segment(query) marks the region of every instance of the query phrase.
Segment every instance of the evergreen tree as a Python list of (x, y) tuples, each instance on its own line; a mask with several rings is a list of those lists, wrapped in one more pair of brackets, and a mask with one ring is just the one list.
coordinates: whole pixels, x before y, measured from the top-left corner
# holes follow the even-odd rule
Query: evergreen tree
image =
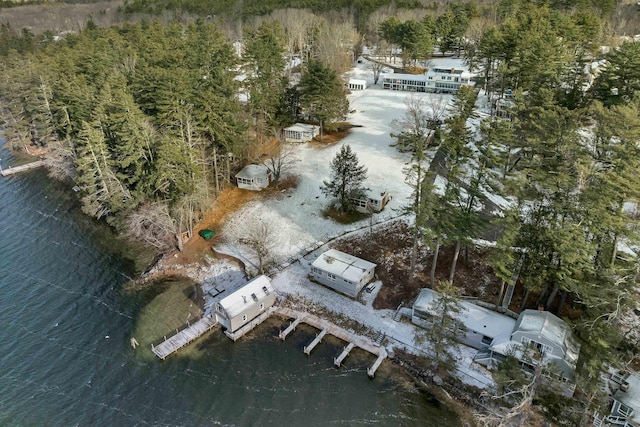
[(431, 315), (429, 327), (416, 334), (416, 340), (418, 344), (422, 344), (428, 346), (427, 360), (432, 370), (437, 373), (442, 372), (451, 372), (455, 370), (457, 361), (456, 356), (456, 349), (463, 325), (458, 316), (463, 310), (460, 303), (459, 289), (447, 281), (439, 281), (437, 288), (438, 294), (429, 305), (427, 311)]
[(639, 97), (640, 89), (640, 43), (634, 42), (625, 42), (619, 48), (611, 50), (606, 56), (606, 63), (596, 80), (592, 89), (595, 98), (601, 101), (607, 106), (625, 103)]
[(320, 62), (312, 59), (308, 61), (306, 69), (302, 75), (299, 87), (301, 106), (306, 114), (318, 121), (320, 125), (320, 140), (322, 140), (323, 130), (329, 123), (344, 118), (348, 111), (348, 102), (344, 88), (341, 82), (335, 72)]
[(367, 168), (359, 164), (357, 156), (352, 150), (349, 145), (343, 145), (332, 161), (331, 164), (331, 179), (328, 181), (325, 180), (320, 188), (324, 195), (338, 198), (340, 208), (344, 213), (352, 209), (352, 203), (350, 199), (362, 195), (367, 189), (362, 185), (366, 179)]
[(265, 131), (266, 127), (273, 124), (276, 117), (276, 110), (285, 90), (286, 84), (283, 76), (285, 64), (283, 55), (284, 51), (284, 35), (281, 26), (276, 22), (263, 21), (257, 29), (248, 29), (245, 33), (245, 43), (243, 55), (244, 65), (247, 75), (245, 82), (248, 88), (249, 96), (249, 102), (253, 110), (256, 121), (257, 132), (260, 138)]

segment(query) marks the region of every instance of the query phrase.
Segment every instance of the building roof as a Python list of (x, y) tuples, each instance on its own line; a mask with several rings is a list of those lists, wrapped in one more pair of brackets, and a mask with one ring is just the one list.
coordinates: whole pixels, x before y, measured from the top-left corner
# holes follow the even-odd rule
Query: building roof
[(251, 164), (246, 166), (236, 174), (236, 178), (242, 178), (250, 180), (257, 177), (263, 177), (269, 175), (269, 169), (263, 165), (259, 165)]
[(355, 282), (359, 281), (366, 271), (377, 266), (375, 264), (361, 259), (334, 249), (330, 249), (319, 256), (312, 264), (312, 266), (327, 272), (341, 277), (347, 280)]
[(289, 131), (310, 132), (312, 132), (319, 127), (309, 124), (297, 123), (293, 125), (285, 128), (282, 130)]
[(356, 79), (350, 78), (349, 81), (350, 84), (361, 84), (366, 86), (367, 85), (367, 81), (363, 79)]
[(395, 73), (391, 74), (383, 74), (383, 80), (408, 80), (421, 81), (425, 81), (428, 79), (427, 78), (426, 74), (410, 74)]
[(561, 347), (565, 353), (565, 357), (574, 363), (577, 361), (580, 347), (573, 336), (572, 332), (568, 325), (561, 319), (547, 311), (542, 311), (529, 309), (523, 311), (518, 318), (513, 332), (522, 332), (543, 337)]
[(229, 317), (234, 317), (241, 313), (247, 308), (265, 299), (266, 296), (274, 292), (270, 279), (266, 276), (262, 275), (253, 279), (237, 290), (226, 297), (219, 301), (220, 306), (224, 309)]
[(377, 200), (382, 200), (384, 196), (388, 194), (388, 192), (384, 190), (377, 188), (371, 188), (373, 189), (369, 189), (362, 192), (362, 197), (355, 197), (352, 199), (359, 200), (366, 200), (370, 199)]
[[(493, 338), (505, 334), (510, 334), (516, 322), (512, 318), (477, 305), (470, 301), (463, 300), (460, 304), (462, 309), (457, 318), (464, 324), (467, 329)], [(437, 298), (438, 293), (430, 289), (426, 288), (421, 290), (413, 305), (414, 308), (420, 311), (429, 312), (431, 303)]]
[(623, 391), (620, 389), (613, 395), (614, 399), (622, 403), (633, 410), (630, 420), (636, 423), (640, 423), (640, 373), (630, 373), (624, 380), (629, 384), (627, 391)]

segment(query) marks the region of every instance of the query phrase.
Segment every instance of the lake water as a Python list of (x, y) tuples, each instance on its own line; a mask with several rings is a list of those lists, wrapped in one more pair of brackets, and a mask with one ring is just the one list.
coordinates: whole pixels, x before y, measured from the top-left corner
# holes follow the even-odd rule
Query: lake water
[[(240, 426), (324, 426), (328, 425), (449, 426), (460, 425), (455, 416), (427, 396), (414, 391), (398, 370), (386, 361), (373, 380), (367, 378), (366, 369), (375, 360), (369, 355), (355, 351), (340, 369), (332, 367), (332, 358), (339, 353), (343, 343), (327, 338), (307, 357), (301, 349), (315, 336), (312, 328), (299, 328), (283, 343), (273, 337), (283, 322), (273, 319), (235, 344), (218, 332), (198, 343), (198, 357), (177, 354), (163, 362), (139, 356), (128, 344), (139, 313), (151, 297), (123, 292), (122, 285), (137, 274), (131, 251), (114, 237), (106, 227), (82, 215), (69, 187), (49, 180), (43, 170), (0, 179), (0, 425), (19, 426), (183, 426), (235, 425)], [(0, 150), (3, 167), (15, 161), (6, 149)]]

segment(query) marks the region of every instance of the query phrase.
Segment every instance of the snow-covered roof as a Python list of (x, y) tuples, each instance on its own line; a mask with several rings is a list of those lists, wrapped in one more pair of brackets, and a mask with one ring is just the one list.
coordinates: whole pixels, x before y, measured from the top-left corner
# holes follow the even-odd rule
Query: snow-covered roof
[(293, 125), (286, 128), (284, 128), (284, 130), (305, 132), (312, 132), (318, 127), (313, 125), (300, 123), (297, 123)]
[(263, 177), (269, 174), (269, 169), (263, 165), (259, 165), (251, 164), (246, 166), (240, 171), (236, 175), (236, 177), (242, 178), (250, 180), (257, 177)]
[(243, 312), (248, 307), (262, 300), (269, 294), (274, 292), (270, 279), (267, 276), (261, 275), (248, 282), (242, 287), (221, 300), (220, 300), (219, 304), (226, 312), (230, 317), (234, 317)]
[(408, 80), (421, 81), (425, 81), (428, 79), (427, 78), (426, 74), (410, 74), (396, 73), (392, 73), (394, 74), (383, 75), (383, 80), (387, 79), (398, 80)]
[(618, 390), (614, 395), (614, 399), (622, 403), (633, 410), (630, 419), (636, 423), (640, 423), (640, 373), (631, 373), (624, 380), (628, 383), (628, 387), (626, 391)]
[(547, 311), (543, 311), (528, 309), (520, 313), (513, 332), (520, 332), (535, 335), (542, 336), (551, 342), (556, 344), (565, 351), (566, 356), (575, 363), (578, 356), (580, 346), (575, 340), (569, 326), (561, 319)]
[(350, 84), (356, 84), (367, 85), (367, 81), (363, 79), (356, 79), (350, 78), (349, 81)]
[(319, 256), (312, 264), (311, 266), (336, 275), (348, 280), (355, 282), (359, 281), (365, 272), (372, 268), (376, 268), (376, 264), (361, 259), (334, 249), (330, 249)]
[[(467, 329), (493, 338), (505, 334), (510, 334), (513, 329), (516, 322), (514, 319), (504, 315), (479, 306), (470, 301), (464, 301), (459, 302), (462, 309), (457, 318), (464, 324)], [(425, 312), (430, 312), (432, 302), (438, 297), (439, 293), (427, 288), (423, 288), (414, 303), (414, 309)]]
[(362, 196), (361, 198), (357, 197), (354, 199), (359, 200), (369, 199), (376, 200), (382, 200), (383, 197), (389, 193), (387, 191), (382, 189), (383, 188), (371, 188), (371, 189), (364, 191)]

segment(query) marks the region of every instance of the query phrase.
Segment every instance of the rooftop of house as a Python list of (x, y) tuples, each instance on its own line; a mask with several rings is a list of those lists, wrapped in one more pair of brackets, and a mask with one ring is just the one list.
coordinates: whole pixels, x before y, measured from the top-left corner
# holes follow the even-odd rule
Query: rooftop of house
[(574, 338), (569, 325), (561, 319), (547, 311), (533, 310), (529, 309), (523, 311), (520, 315), (517, 321), (514, 330), (514, 334), (516, 331), (525, 332), (534, 335), (542, 336), (552, 342), (564, 349), (566, 359), (570, 360), (574, 363), (576, 362), (579, 354), (580, 346)]
[(376, 264), (370, 262), (342, 252), (334, 249), (330, 249), (319, 256), (312, 264), (312, 266), (341, 277), (347, 280), (355, 282), (359, 281), (365, 272), (370, 269), (376, 267)]
[(310, 124), (298, 123), (295, 124), (288, 127), (284, 128), (284, 130), (293, 131), (305, 131), (312, 132), (319, 127)]
[(275, 292), (270, 280), (267, 276), (262, 275), (253, 279), (232, 293), (220, 300), (219, 303), (224, 309), (230, 317), (234, 317), (243, 312), (247, 307), (265, 299), (266, 296)]
[(366, 85), (367, 83), (367, 81), (363, 79), (358, 79), (350, 78), (349, 81), (349, 83), (356, 84), (361, 84)]
[[(468, 330), (474, 331), (493, 338), (512, 331), (515, 324), (515, 320), (507, 316), (479, 306), (470, 301), (463, 300), (460, 305), (462, 309), (457, 318), (465, 325)], [(413, 308), (420, 311), (427, 312), (431, 311), (430, 307), (433, 302), (438, 298), (439, 294), (431, 289), (423, 288), (414, 303)]]
[(266, 166), (262, 165), (251, 164), (246, 166), (236, 174), (236, 177), (242, 178), (250, 180), (257, 177), (262, 177), (269, 174), (269, 170)]
[(377, 200), (381, 200), (388, 194), (387, 191), (380, 189), (376, 188), (372, 188), (372, 189), (367, 190), (362, 193), (362, 197), (354, 197), (354, 199), (359, 200), (364, 200), (368, 199)]
[(635, 372), (628, 375), (625, 380), (628, 385), (627, 390), (618, 389), (614, 395), (613, 398), (633, 410), (629, 419), (635, 423), (640, 424), (640, 373), (635, 373)]

